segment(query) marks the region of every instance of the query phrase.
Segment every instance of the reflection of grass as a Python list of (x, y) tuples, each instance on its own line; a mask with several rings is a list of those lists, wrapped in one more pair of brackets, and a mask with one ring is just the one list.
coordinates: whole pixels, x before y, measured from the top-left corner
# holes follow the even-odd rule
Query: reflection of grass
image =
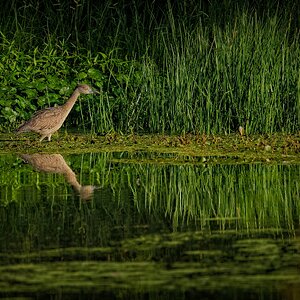
[[(77, 155), (66, 155), (65, 160), (82, 184), (92, 184), (101, 187), (91, 202), (83, 202), (74, 195), (62, 175), (33, 172), (30, 166), (24, 164), (14, 156), (1, 156), (0, 214), (1, 218), (0, 235), (0, 289), (2, 293), (34, 293), (38, 292), (69, 293), (115, 291), (132, 294), (158, 291), (183, 292), (192, 289), (196, 291), (219, 290), (224, 288), (263, 289), (267, 286), (274, 289), (286, 284), (299, 284), (298, 264), (300, 257), (297, 230), (293, 225), (299, 223), (300, 207), (298, 196), (300, 191), (299, 180), (299, 164), (237, 164), (221, 163), (220, 158), (208, 158), (201, 160), (172, 153), (118, 152), (103, 152)], [(168, 158), (168, 164), (163, 163), (164, 158)]]
[[(221, 165), (205, 166), (170, 166), (166, 167), (148, 166), (134, 174), (130, 174), (133, 195), (138, 207), (154, 212), (163, 212), (173, 223), (177, 227), (185, 220), (189, 223), (194, 223), (206, 227), (213, 219), (216, 225), (222, 227), (245, 227), (258, 228), (271, 225), (279, 228), (282, 224), (293, 227), (293, 218), (297, 216), (300, 208), (297, 198), (299, 191), (299, 166), (261, 165)], [(138, 178), (142, 189), (133, 182)]]
[[(95, 153), (78, 156), (66, 156), (66, 161), (75, 172), (80, 183), (95, 185), (102, 188), (95, 192), (95, 200), (89, 203), (78, 203), (70, 187), (66, 182), (62, 175), (32, 172), (29, 166), (22, 166), (20, 161), (15, 162), (15, 158), (6, 159), (6, 168), (0, 169), (1, 185), (1, 204), (7, 207), (3, 213), (10, 219), (14, 219), (16, 224), (25, 222), (30, 230), (41, 232), (36, 222), (41, 222), (41, 229), (51, 226), (56, 233), (55, 225), (61, 229), (59, 236), (63, 234), (64, 230), (77, 232), (76, 236), (83, 241), (87, 238), (94, 240), (97, 236), (97, 226), (102, 234), (106, 231), (107, 238), (112, 234), (108, 227), (120, 226), (131, 232), (138, 230), (143, 231), (143, 226), (133, 228), (132, 226), (146, 225), (146, 227), (156, 226), (179, 228), (186, 225), (201, 228), (252, 228), (281, 227), (293, 229), (295, 220), (299, 218), (300, 208), (298, 197), (300, 189), (299, 182), (299, 165), (257, 164), (241, 164), (235, 165), (204, 162), (196, 165), (179, 163), (178, 165), (147, 163), (138, 164), (135, 156), (133, 163), (128, 163), (130, 156), (126, 153)], [(60, 223), (67, 227), (62, 228)]]

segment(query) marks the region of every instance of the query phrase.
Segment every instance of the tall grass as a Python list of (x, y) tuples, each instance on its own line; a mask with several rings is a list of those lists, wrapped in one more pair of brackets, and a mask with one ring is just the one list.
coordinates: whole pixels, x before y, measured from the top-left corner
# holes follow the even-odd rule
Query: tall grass
[[(300, 62), (298, 4), (289, 4), (281, 11), (272, 0), (251, 5), (236, 1), (191, 3), (183, 1), (179, 4), (172, 4), (170, 0), (162, 4), (134, 1), (107, 1), (100, 3), (89, 0), (78, 1), (71, 4), (67, 1), (49, 2), (37, 5), (33, 0), (26, 5), (16, 0), (12, 6), (4, 5), (0, 27), (2, 36), (1, 51), (0, 79), (6, 84), (1, 93), (1, 99), (9, 97), (0, 103), (2, 125), (13, 127), (15, 122), (20, 122), (37, 109), (51, 103), (61, 103), (61, 99), (54, 97), (58, 91), (67, 98), (69, 86), (73, 87), (77, 81), (89, 82), (101, 89), (102, 94), (78, 105), (68, 120), (68, 126), (78, 126), (86, 130), (101, 133), (113, 130), (124, 132), (146, 132), (181, 133), (187, 132), (226, 133), (234, 131), (240, 126), (245, 127), (247, 133), (298, 132), (300, 122)], [(28, 93), (28, 84), (32, 90), (37, 90), (36, 83), (42, 81), (46, 86), (40, 88), (38, 94)], [(38, 96), (45, 100), (37, 102)]]

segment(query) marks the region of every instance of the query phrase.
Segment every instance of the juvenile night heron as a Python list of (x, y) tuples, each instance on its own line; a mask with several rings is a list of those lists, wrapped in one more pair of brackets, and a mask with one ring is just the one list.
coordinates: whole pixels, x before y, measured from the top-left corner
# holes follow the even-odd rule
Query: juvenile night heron
[(46, 136), (48, 139), (48, 141), (51, 141), (51, 135), (57, 131), (62, 125), (67, 117), (80, 94), (88, 94), (99, 93), (86, 84), (82, 84), (77, 86), (71, 96), (65, 104), (61, 106), (47, 108), (36, 112), (31, 119), (27, 121), (16, 130), (17, 133), (28, 132), (34, 132), (41, 135), (40, 143)]
[(98, 187), (90, 185), (82, 185), (77, 181), (76, 175), (73, 171), (68, 165), (61, 154), (44, 154), (36, 153), (34, 154), (19, 154), (20, 157), (27, 163), (33, 166), (34, 169), (40, 172), (53, 173), (63, 174), (67, 182), (72, 185), (72, 186), (83, 200), (88, 200), (92, 198), (94, 191)]

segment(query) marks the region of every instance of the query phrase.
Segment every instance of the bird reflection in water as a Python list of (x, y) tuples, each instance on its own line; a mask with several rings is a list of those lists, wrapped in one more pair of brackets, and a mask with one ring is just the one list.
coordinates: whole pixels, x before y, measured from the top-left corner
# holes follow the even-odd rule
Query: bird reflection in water
[(85, 200), (89, 200), (93, 197), (94, 191), (96, 187), (91, 185), (87, 185), (83, 186), (77, 181), (76, 175), (73, 171), (68, 165), (61, 154), (44, 154), (36, 153), (34, 154), (20, 154), (19, 156), (26, 162), (33, 166), (34, 169), (41, 172), (63, 174), (66, 180), (76, 191), (79, 195), (81, 199)]

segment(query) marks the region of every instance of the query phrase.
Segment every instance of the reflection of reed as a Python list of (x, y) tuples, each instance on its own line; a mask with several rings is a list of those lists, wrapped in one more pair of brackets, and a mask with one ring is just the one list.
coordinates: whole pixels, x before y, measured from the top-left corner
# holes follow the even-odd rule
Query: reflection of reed
[(74, 189), (78, 192), (80, 196), (83, 200), (87, 200), (91, 198), (93, 194), (95, 187), (91, 185), (83, 186), (77, 181), (76, 175), (73, 171), (67, 164), (64, 159), (62, 155), (58, 154), (42, 154), (37, 153), (33, 154), (20, 154), (20, 157), (25, 161), (34, 167), (35, 170), (42, 172), (63, 174), (67, 182), (72, 185)]

